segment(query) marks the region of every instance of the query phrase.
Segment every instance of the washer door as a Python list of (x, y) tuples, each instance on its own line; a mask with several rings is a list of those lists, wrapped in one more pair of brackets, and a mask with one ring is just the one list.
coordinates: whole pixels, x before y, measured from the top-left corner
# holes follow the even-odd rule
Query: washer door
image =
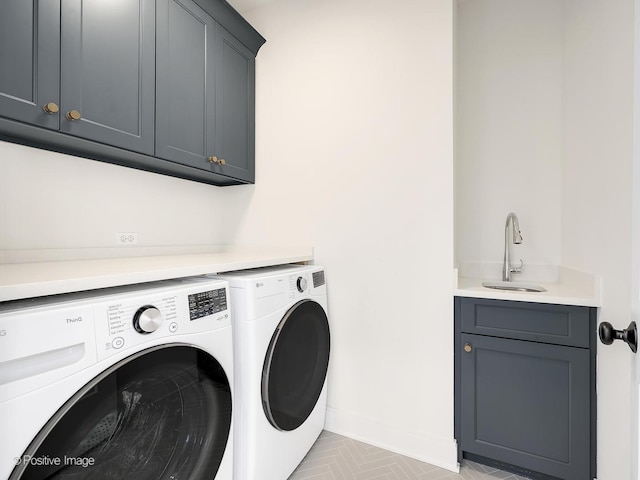
[(213, 480), (224, 455), (231, 426), (232, 404), (229, 382), (220, 363), (207, 353), (194, 347), (182, 345), (165, 345), (140, 352), (120, 362), (89, 383), (63, 406), (36, 437), (9, 479), (31, 480), (58, 479)]
[(294, 430), (304, 423), (316, 405), (324, 384), (327, 372), (330, 349), (330, 337), (328, 320), (324, 310), (318, 303), (310, 300), (302, 300), (287, 311), (272, 337), (265, 359), (262, 378), (262, 398), (264, 411), (270, 423), (279, 430), (286, 431)]

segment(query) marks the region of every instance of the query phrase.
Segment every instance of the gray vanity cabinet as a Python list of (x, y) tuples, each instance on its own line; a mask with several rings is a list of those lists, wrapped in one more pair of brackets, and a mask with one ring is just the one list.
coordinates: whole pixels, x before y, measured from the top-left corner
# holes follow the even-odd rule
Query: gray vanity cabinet
[(455, 390), (455, 429), (461, 457), (539, 478), (560, 478), (566, 480), (587, 480), (595, 477), (595, 330), (596, 312), (595, 308), (457, 297), (455, 301)]
[(155, 34), (154, 29), (155, 9), (154, 0), (137, 0), (117, 3), (82, 0), (9, 0), (0, 4), (0, 111), (4, 116), (71, 135), (142, 153), (153, 154), (155, 51)]
[(200, 169), (208, 170), (248, 182), (254, 182), (254, 157), (255, 55), (194, 2), (190, 0), (158, 0), (157, 120), (156, 156)]

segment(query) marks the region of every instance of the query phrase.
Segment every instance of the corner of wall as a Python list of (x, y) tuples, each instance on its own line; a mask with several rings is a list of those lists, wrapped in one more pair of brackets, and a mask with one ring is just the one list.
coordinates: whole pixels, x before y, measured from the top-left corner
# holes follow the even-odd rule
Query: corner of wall
[(438, 467), (457, 473), (459, 472), (459, 465), (457, 459), (457, 441), (453, 438), (435, 437), (409, 431), (399, 426), (381, 422), (353, 412), (327, 407), (326, 412), (325, 429), (332, 432), (419, 460)]

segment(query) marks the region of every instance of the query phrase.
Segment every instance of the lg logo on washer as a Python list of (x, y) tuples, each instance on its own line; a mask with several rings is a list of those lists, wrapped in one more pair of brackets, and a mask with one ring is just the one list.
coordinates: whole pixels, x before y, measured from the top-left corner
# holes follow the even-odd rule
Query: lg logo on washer
[(7, 331), (5, 330), (0, 330), (0, 337), (3, 337), (7, 335)]

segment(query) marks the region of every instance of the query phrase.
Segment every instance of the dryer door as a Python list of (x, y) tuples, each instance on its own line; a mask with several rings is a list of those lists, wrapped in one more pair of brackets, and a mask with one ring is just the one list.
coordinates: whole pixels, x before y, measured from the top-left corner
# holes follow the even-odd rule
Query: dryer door
[(213, 480), (223, 458), (231, 426), (232, 405), (229, 381), (220, 363), (207, 353), (194, 347), (182, 345), (165, 345), (140, 352), (118, 363), (88, 384), (63, 406), (36, 437), (11, 475), (10, 480), (76, 479), (195, 480)]
[(330, 337), (328, 320), (322, 305), (310, 300), (302, 300), (287, 311), (272, 337), (264, 363), (262, 379), (262, 397), (264, 411), (270, 423), (279, 430), (286, 431), (294, 430), (304, 423), (315, 407), (324, 385), (328, 366), (330, 347)]

